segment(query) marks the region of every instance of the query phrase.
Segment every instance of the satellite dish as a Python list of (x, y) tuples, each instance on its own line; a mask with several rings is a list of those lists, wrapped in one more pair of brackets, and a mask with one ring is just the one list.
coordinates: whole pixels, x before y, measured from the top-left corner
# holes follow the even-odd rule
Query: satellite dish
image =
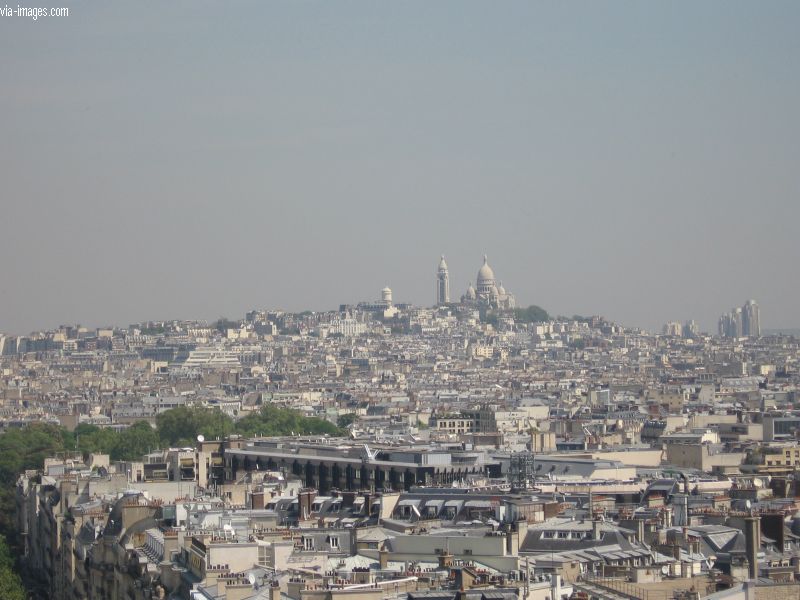
[(250, 584), (250, 585), (254, 585), (256, 581), (255, 575), (252, 573), (248, 573), (247, 579)]
[(752, 505), (752, 503), (748, 498), (745, 503), (745, 507), (747, 510), (751, 509)]
[(205, 437), (202, 434), (198, 434), (196, 440), (201, 443), (205, 441)]
[(669, 573), (669, 568), (667, 565), (663, 565), (665, 566), (662, 566), (661, 571), (663, 575), (668, 575)]

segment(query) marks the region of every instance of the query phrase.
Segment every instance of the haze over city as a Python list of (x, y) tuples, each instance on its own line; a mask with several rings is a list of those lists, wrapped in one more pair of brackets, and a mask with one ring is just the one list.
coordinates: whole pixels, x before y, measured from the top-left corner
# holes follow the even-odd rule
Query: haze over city
[(463, 293), (487, 254), (498, 279), (515, 292), (518, 305), (538, 304), (554, 315), (599, 314), (627, 325), (658, 329), (665, 321), (694, 319), (707, 331), (715, 331), (718, 315), (755, 297), (764, 312), (763, 327), (800, 327), (796, 314), (800, 151), (800, 43), (797, 2), (748, 3), (586, 3), (579, 12), (560, 4), (448, 2), (237, 3), (77, 4), (68, 19), (22, 20), (0, 26), (0, 140), (0, 275), (0, 331), (20, 334), (65, 323), (124, 324), (150, 319), (240, 317), (250, 308), (327, 309), (377, 296), (382, 286), (391, 285), (396, 300), (432, 306), (438, 256), (446, 255), (454, 297)]
[(406, 0), (79, 2), (32, 6), (22, 0), (0, 8), (0, 600), (800, 600), (800, 335), (797, 226), (800, 215), (800, 2), (709, 0), (703, 2)]

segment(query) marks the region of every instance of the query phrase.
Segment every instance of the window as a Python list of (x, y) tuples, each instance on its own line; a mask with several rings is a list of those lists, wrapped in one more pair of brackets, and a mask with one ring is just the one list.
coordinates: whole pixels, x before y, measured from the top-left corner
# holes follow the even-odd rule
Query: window
[(311, 537), (303, 537), (303, 546), (305, 550), (314, 550), (314, 539)]
[(329, 536), (328, 538), (328, 542), (331, 548), (336, 549), (340, 548), (339, 547), (339, 540), (338, 536)]
[(472, 555), (473, 551), (471, 550), (473, 549), (468, 548), (464, 549), (464, 554), (467, 555)]

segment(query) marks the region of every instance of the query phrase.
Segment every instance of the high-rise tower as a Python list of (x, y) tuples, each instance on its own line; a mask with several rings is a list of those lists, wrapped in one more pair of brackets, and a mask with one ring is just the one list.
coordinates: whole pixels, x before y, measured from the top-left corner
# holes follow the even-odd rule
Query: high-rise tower
[(749, 300), (743, 307), (731, 309), (732, 311), (721, 316), (719, 320), (719, 333), (721, 336), (734, 338), (745, 337), (761, 337), (760, 310), (758, 304), (753, 300)]
[(761, 333), (760, 318), (760, 310), (758, 304), (753, 300), (749, 300), (743, 307), (742, 311), (743, 323), (743, 335), (753, 337), (760, 337)]
[(448, 304), (450, 301), (449, 274), (448, 267), (444, 257), (442, 254), (437, 273), (436, 300), (437, 306)]

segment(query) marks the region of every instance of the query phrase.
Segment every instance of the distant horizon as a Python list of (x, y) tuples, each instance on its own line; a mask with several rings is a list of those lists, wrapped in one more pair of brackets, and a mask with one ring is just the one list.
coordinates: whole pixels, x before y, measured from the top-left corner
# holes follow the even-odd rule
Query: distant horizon
[[(327, 309), (304, 309), (292, 310), (280, 307), (252, 307), (237, 315), (231, 314), (221, 314), (214, 317), (182, 317), (138, 319), (127, 322), (92, 324), (79, 321), (65, 322), (54, 325), (31, 329), (25, 333), (14, 332), (0, 329), (0, 335), (23, 337), (33, 334), (56, 330), (62, 327), (83, 327), (89, 330), (108, 328), (115, 328), (122, 329), (132, 325), (145, 323), (184, 322), (194, 321), (207, 323), (211, 326), (220, 319), (228, 319), (232, 321), (244, 321), (247, 312), (254, 311), (274, 312), (279, 311), (292, 314), (299, 314), (303, 312), (322, 313), (337, 312), (340, 305), (352, 305), (371, 299), (365, 298), (354, 302), (343, 302), (335, 307)], [(638, 329), (659, 335), (661, 327), (655, 328), (649, 328), (612, 319), (600, 313), (576, 314), (569, 315), (551, 312), (548, 308), (535, 303), (518, 305), (517, 308), (526, 308), (530, 306), (538, 306), (546, 311), (552, 320), (561, 315), (571, 320), (574, 316), (587, 317), (599, 316), (625, 328)], [(794, 327), (762, 327), (762, 335), (800, 335), (800, 326)], [(700, 327), (700, 333), (708, 334), (713, 336), (717, 335), (716, 327), (713, 331)], [(425, 305), (409, 303), (418, 308), (436, 308), (433, 304)], [(678, 322), (686, 323), (689, 319)]]

